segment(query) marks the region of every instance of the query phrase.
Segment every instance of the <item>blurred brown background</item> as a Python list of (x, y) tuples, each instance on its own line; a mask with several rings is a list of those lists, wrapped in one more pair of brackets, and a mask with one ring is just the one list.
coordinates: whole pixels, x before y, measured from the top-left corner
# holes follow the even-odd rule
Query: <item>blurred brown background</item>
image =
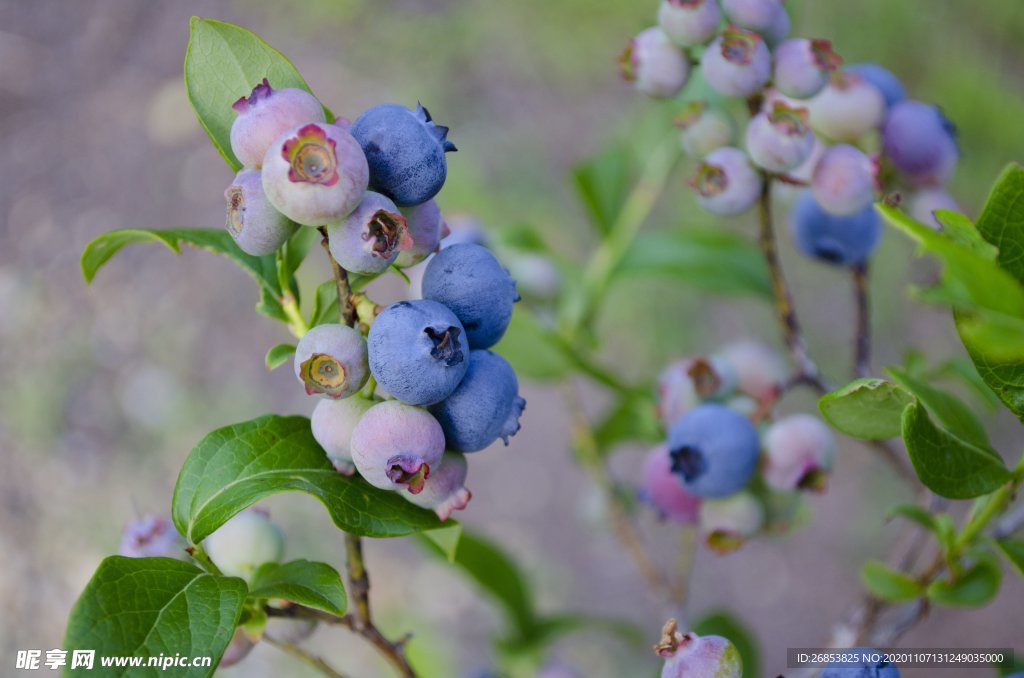
[[(348, 117), (379, 101), (425, 102), (459, 147), (441, 207), (478, 214), (493, 229), (534, 222), (567, 254), (583, 258), (592, 239), (565, 176), (571, 166), (612, 139), (650, 138), (655, 105), (636, 95), (616, 77), (615, 60), (626, 38), (653, 21), (656, 1), (575, 0), (549, 1), (359, 0), (145, 2), (141, 0), (1, 0), (0, 10), (0, 404), (0, 609), (0, 674), (12, 675), (16, 648), (59, 648), (67, 611), (101, 558), (117, 549), (121, 525), (138, 513), (167, 513), (176, 472), (190, 448), (210, 429), (271, 411), (307, 413), (312, 409), (286, 368), (269, 374), (261, 361), (266, 348), (287, 338), (282, 329), (251, 311), (258, 295), (249, 279), (217, 256), (191, 251), (178, 258), (156, 247), (135, 247), (120, 255), (86, 288), (77, 261), (86, 242), (110, 228), (218, 226), (223, 222), (222, 191), (232, 177), (189, 110), (180, 74), (191, 13), (249, 26), (292, 59), (321, 98)], [(865, 0), (793, 2), (797, 34), (830, 37), (848, 61), (882, 61), (904, 79), (913, 96), (939, 102), (960, 128), (964, 157), (952, 189), (972, 216), (1004, 163), (1024, 158), (1024, 5), (1016, 0)], [(598, 498), (568, 454), (566, 415), (553, 385), (524, 385), (529, 408), (512, 446), (473, 456), (470, 483), (476, 498), (461, 519), (502, 542), (526, 570), (544, 611), (581, 610), (633, 619), (655, 640), (663, 615), (602, 523)], [(859, 593), (858, 564), (884, 554), (897, 528), (883, 525), (885, 506), (910, 497), (862, 447), (845, 440), (831, 491), (813, 499), (810, 525), (786, 539), (757, 541), (729, 558), (698, 552), (690, 612), (729, 607), (756, 630), (767, 674), (784, 671), (785, 647), (816, 645)], [(415, 651), (432, 676), (459, 676), (494, 663), (488, 639), (499, 623), (495, 612), (458, 574), (400, 540), (368, 544), (375, 602), (385, 630), (417, 632)], [(615, 318), (603, 317), (608, 360), (629, 377), (650, 376), (670, 357), (705, 350), (735, 336), (776, 336), (769, 311), (757, 302), (713, 298), (667, 283), (634, 282), (613, 291)], [(908, 302), (905, 285), (930, 275), (901, 237), (890, 231), (874, 271), (878, 336), (876, 367), (899, 361), (907, 346), (921, 346), (935, 361), (961, 352), (946, 314)], [(837, 378), (847, 372), (849, 286), (846, 277), (798, 259), (784, 238), (783, 253), (814, 351)], [(1000, 599), (979, 611), (942, 610), (903, 640), (907, 647), (1016, 645), (1024, 653), (1019, 626), (1024, 583), (1008, 572)], [(560, 643), (553, 654), (592, 677), (652, 675), (658, 663), (647, 649), (587, 634)], [(341, 562), (342, 543), (318, 505), (302, 495), (268, 502), (289, 535), (288, 555)], [(354, 676), (388, 675), (369, 650), (343, 632), (320, 629), (311, 644)], [(303, 668), (270, 647), (262, 647), (227, 676), (306, 675)], [(680, 174), (676, 190), (653, 220), (663, 227), (712, 222), (694, 210)], [(1012, 455), (1020, 451), (1020, 428), (1009, 416), (986, 414), (998, 445)], [(643, 521), (663, 565), (673, 561), (674, 530)], [(642, 449), (621, 451), (612, 465), (621, 478), (634, 478)], [(326, 278), (325, 263), (314, 256), (302, 272), (306, 283)], [(904, 675), (990, 676), (994, 671), (906, 671)], [(812, 408), (809, 398), (793, 397), (786, 409)], [(721, 226), (750, 231), (751, 224), (739, 220)]]

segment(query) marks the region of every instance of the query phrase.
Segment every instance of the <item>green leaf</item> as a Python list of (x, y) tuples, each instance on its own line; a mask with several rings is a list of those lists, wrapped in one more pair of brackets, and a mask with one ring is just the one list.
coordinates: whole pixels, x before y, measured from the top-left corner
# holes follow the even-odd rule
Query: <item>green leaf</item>
[(903, 415), (902, 430), (903, 438), (916, 473), (923, 484), (940, 496), (953, 499), (965, 499), (972, 498), (991, 492), (1007, 481), (1011, 475), (1001, 460), (994, 456), (990, 450), (982, 449), (935, 426), (923, 405), (916, 401), (907, 407)]
[(996, 539), (996, 543), (1006, 558), (1016, 569), (1024, 577), (1024, 540), (1011, 538)]
[(608, 453), (616, 444), (627, 441), (657, 442), (663, 438), (661, 426), (657, 419), (653, 398), (645, 394), (629, 393), (622, 396), (614, 406), (610, 408), (593, 432), (602, 453)]
[(542, 326), (532, 312), (520, 305), (513, 314), (509, 327), (501, 341), (494, 350), (508, 360), (519, 374), (537, 380), (550, 380), (559, 378), (571, 371), (573, 363), (559, 342), (558, 338)]
[(594, 224), (603, 235), (609, 233), (621, 212), (630, 190), (634, 175), (632, 154), (628, 147), (617, 146), (608, 149), (578, 165), (572, 171), (573, 184), (581, 201)]
[[(190, 35), (184, 65), (184, 79), (190, 102), (200, 123), (229, 166), (236, 171), (241, 167), (230, 147), (230, 129), (236, 116), (232, 106), (239, 98), (249, 95), (254, 87), (266, 77), (274, 89), (299, 88), (309, 91), (309, 87), (290, 61), (252, 32), (239, 26), (215, 20), (192, 17), (190, 24)], [(325, 108), (326, 120), (333, 120), (334, 116)]]
[(767, 299), (772, 298), (771, 282), (761, 254), (757, 247), (749, 238), (720, 230), (715, 231), (689, 228), (656, 231), (640, 234), (624, 257), (616, 272), (617, 276), (661, 276), (668, 277), (707, 291), (726, 294), (750, 295)]
[(986, 241), (978, 231), (974, 223), (966, 216), (960, 213), (949, 210), (935, 210), (935, 216), (942, 226), (943, 232), (955, 242), (970, 249), (987, 260), (996, 260), (998, 253), (998, 249)]
[(275, 257), (271, 255), (256, 257), (243, 252), (224, 229), (196, 229), (188, 228), (162, 230), (132, 229), (115, 230), (104, 233), (90, 242), (82, 253), (81, 266), (86, 282), (91, 283), (99, 269), (124, 246), (135, 243), (157, 242), (163, 244), (174, 252), (180, 254), (182, 243), (226, 256), (248, 273), (268, 292), (276, 296), (282, 291), (277, 283)]
[(896, 437), (901, 434), (903, 409), (914, 399), (900, 387), (882, 379), (874, 378), (861, 378), (821, 397), (819, 401), (819, 408), (826, 420), (836, 429), (855, 438), (871, 440), (882, 440)]
[(568, 635), (597, 632), (606, 634), (627, 645), (633, 647), (645, 644), (648, 639), (644, 630), (631, 621), (612, 618), (569, 613), (546, 616), (538, 620), (534, 626), (532, 635), (528, 638), (503, 639), (500, 644), (503, 650), (517, 654), (538, 653)]
[(274, 563), (266, 563), (260, 566), (253, 575), (249, 596), (253, 598), (283, 599), (340, 616), (345, 614), (347, 607), (347, 598), (343, 584), (338, 572), (328, 564), (306, 560), (297, 560), (282, 564)]
[(942, 425), (952, 434), (982, 449), (989, 450), (990, 446), (987, 432), (974, 413), (958, 398), (954, 395), (934, 387), (924, 380), (913, 377), (908, 372), (892, 366), (884, 371), (898, 384), (915, 396)]
[(985, 334), (985, 328), (979, 328), (974, 317), (967, 313), (955, 313), (956, 324), (962, 340), (967, 351), (982, 378), (1007, 408), (1024, 423), (1024, 359), (1006, 358), (999, 346), (1020, 346), (1024, 341), (1024, 337), (1014, 341), (993, 338)]
[(997, 181), (977, 221), (977, 229), (981, 236), (999, 250), (998, 261), (1001, 267), (1024, 284), (1024, 168), (1020, 164), (1012, 163), (1006, 168)]
[(458, 551), (463, 529), (461, 524), (453, 521), (447, 521), (445, 527), (423, 532), (419, 535), (433, 544), (445, 557), (449, 563), (455, 563), (456, 556)]
[(198, 544), (238, 512), (267, 496), (290, 491), (301, 491), (316, 497), (325, 507), (336, 526), (352, 534), (375, 537), (395, 537), (439, 527), (441, 523), (433, 512), (413, 506), (397, 493), (374, 488), (357, 476), (350, 477), (337, 473), (312, 435), (309, 421), (306, 417), (270, 415), (222, 428), (209, 434), (191, 451), (182, 468), (175, 487), (172, 505), (172, 516), (178, 530), (191, 544)]
[(992, 600), (998, 592), (1002, 575), (1000, 568), (989, 561), (979, 561), (954, 579), (942, 579), (932, 582), (927, 588), (927, 597), (933, 603), (946, 606), (973, 607), (981, 606)]
[(309, 227), (300, 227), (283, 246), (280, 268), (280, 276), (287, 280), (292, 278), (312, 248), (319, 243), (322, 237), (317, 229)]
[[(203, 677), (213, 675), (219, 659), (230, 641), (240, 616), (246, 593), (244, 580), (206, 573), (190, 563), (168, 558), (132, 558), (112, 556), (102, 562), (78, 599), (71, 612), (63, 646), (67, 651), (82, 649), (95, 650), (98, 657), (111, 656), (153, 657), (182, 655), (212, 657), (212, 667), (179, 669), (172, 672), (174, 676)], [(97, 659), (94, 669), (79, 668), (66, 674), (76, 676), (170, 676), (158, 667), (136, 668), (101, 668)]]
[(700, 635), (719, 635), (728, 639), (735, 645), (741, 658), (744, 678), (760, 678), (760, 653), (756, 639), (752, 631), (731, 614), (725, 611), (718, 611), (709, 614), (697, 620), (693, 626), (693, 630)]
[(933, 532), (937, 529), (935, 516), (925, 508), (912, 504), (902, 504), (894, 507), (889, 511), (888, 516), (890, 518), (901, 516), (906, 518), (926, 529)]
[(977, 369), (969, 359), (951, 358), (935, 368), (932, 374), (937, 377), (954, 377), (971, 389), (985, 405), (991, 409), (997, 408), (1000, 403), (999, 399), (978, 373)]
[(265, 358), (265, 365), (268, 370), (273, 370), (290, 360), (296, 351), (296, 346), (292, 344), (284, 343), (271, 347), (267, 352)]
[(336, 323), (340, 321), (340, 315), (336, 282), (333, 279), (322, 283), (316, 289), (313, 306), (309, 323), (310, 327), (328, 323)]
[(861, 576), (862, 582), (871, 594), (885, 601), (895, 603), (913, 600), (921, 596), (924, 592), (923, 587), (909, 575), (894, 569), (876, 560), (870, 560), (863, 565)]

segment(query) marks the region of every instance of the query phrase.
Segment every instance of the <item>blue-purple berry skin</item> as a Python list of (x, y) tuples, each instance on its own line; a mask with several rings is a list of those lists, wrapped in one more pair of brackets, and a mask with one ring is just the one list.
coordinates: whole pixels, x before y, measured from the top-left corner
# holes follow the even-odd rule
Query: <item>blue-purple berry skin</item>
[(408, 232), (407, 221), (393, 201), (379, 193), (367, 191), (359, 205), (343, 219), (327, 224), (330, 252), (345, 270), (367, 275), (381, 273), (394, 263), (402, 251), (412, 246), (412, 239)]
[(762, 177), (752, 166), (746, 154), (734, 147), (721, 147), (708, 154), (698, 168), (690, 183), (697, 193), (698, 203), (706, 210), (714, 214), (727, 216), (740, 214), (750, 208), (757, 200), (763, 187)]
[(721, 12), (716, 0), (662, 0), (658, 11), (658, 23), (667, 36), (677, 45), (687, 47), (705, 44), (715, 36), (721, 19)]
[(519, 418), (525, 407), (525, 400), (518, 395), (518, 383), (514, 370), (503, 358), (487, 350), (473, 350), (470, 354), (469, 367), (461, 383), (449, 397), (429, 408), (444, 429), (448, 449), (460, 452), (473, 452), (482, 450), (500, 437), (508, 446), (508, 438), (519, 430)]
[(438, 302), (450, 308), (463, 324), (470, 348), (488, 348), (497, 343), (504, 334), (510, 322), (514, 304), (519, 298), (515, 288), (515, 282), (490, 251), (482, 246), (470, 244), (460, 244), (442, 249), (429, 263), (423, 277), (422, 286), (424, 298)]
[(438, 422), (425, 410), (393, 400), (388, 400), (373, 406), (363, 416), (353, 431), (350, 444), (353, 462), (362, 477), (374, 487), (417, 494), (422, 491), (433, 469), (440, 464), (444, 451), (444, 434)]
[(408, 233), (411, 241), (409, 247), (400, 252), (394, 263), (397, 267), (406, 268), (422, 262), (431, 254), (437, 250), (448, 229), (439, 206), (436, 201), (432, 199), (418, 205), (400, 209), (406, 220)]
[(735, 124), (727, 112), (721, 109), (712, 107), (705, 101), (694, 101), (687, 105), (683, 112), (675, 118), (675, 124), (680, 130), (679, 138), (681, 147), (686, 154), (698, 160), (702, 159), (713, 150), (733, 144), (736, 136)]
[(840, 144), (828, 149), (819, 160), (812, 175), (811, 188), (815, 198), (822, 207), (831, 213), (840, 216), (847, 216), (858, 213), (874, 201), (877, 168), (875, 162), (860, 150), (850, 145)]
[(351, 451), (351, 438), (352, 432), (366, 411), (373, 406), (375, 402), (357, 395), (337, 400), (329, 399), (319, 400), (311, 415), (311, 428), (314, 438), (324, 450), (337, 471), (345, 475), (351, 475), (354, 470)]
[(368, 379), (367, 356), (367, 343), (358, 331), (350, 327), (336, 323), (328, 323), (311, 328), (299, 341), (293, 360), (294, 371), (297, 379), (304, 387), (307, 395), (319, 395), (335, 399), (351, 396), (362, 388)]
[(297, 225), (275, 209), (264, 193), (260, 171), (243, 169), (236, 176), (232, 183), (225, 192), (227, 208), (226, 228), (228, 232), (243, 251), (254, 256), (261, 256), (273, 253), (286, 242), (297, 229)]
[(822, 90), (828, 82), (830, 72), (836, 68), (839, 62), (838, 56), (832, 51), (829, 41), (798, 38), (784, 41), (774, 51), (774, 74), (773, 81), (775, 88), (785, 96), (800, 99), (810, 98)]
[[(896, 666), (883, 658), (877, 662), (870, 662), (866, 661), (848, 664), (829, 664), (821, 673), (821, 678), (900, 678), (900, 672)], [(861, 647), (845, 651), (852, 654), (856, 653), (862, 656), (866, 655), (870, 656), (876, 654), (883, 655), (879, 651), (872, 648)]]
[(862, 77), (854, 73), (839, 72), (832, 75), (829, 82), (818, 94), (808, 101), (812, 126), (815, 130), (833, 141), (848, 142), (856, 142), (864, 135), (880, 127), (885, 117), (886, 110), (885, 101), (881, 92)]
[(762, 88), (768, 81), (771, 74), (771, 55), (763, 38), (756, 33), (731, 26), (711, 43), (705, 51), (701, 60), (701, 68), (704, 76), (710, 87), (720, 94), (727, 96), (744, 97), (750, 96)]
[(886, 120), (883, 132), (883, 146), (885, 154), (896, 168), (909, 175), (924, 179), (931, 177), (941, 178), (956, 163), (957, 149), (954, 128), (937, 107), (918, 101), (906, 100), (893, 107)]
[(632, 83), (637, 90), (652, 97), (662, 99), (671, 98), (678, 94), (686, 84), (690, 76), (690, 64), (686, 55), (679, 46), (672, 41), (660, 27), (655, 26), (642, 31), (629, 41), (625, 50), (620, 59), (620, 68), (623, 78)]
[(692, 632), (684, 634), (677, 632), (674, 618), (666, 624), (661, 641), (655, 648), (656, 652), (665, 659), (660, 678), (741, 678), (743, 671), (742, 661), (738, 650), (734, 644), (725, 637), (714, 635), (699, 636)]
[(725, 497), (745, 487), (756, 471), (759, 452), (759, 442), (757, 430), (749, 420), (725, 405), (707, 403), (698, 406), (681, 416), (670, 428), (667, 441), (672, 461), (672, 469), (682, 480), (685, 488), (691, 493), (704, 498)]
[(791, 227), (796, 246), (805, 255), (836, 266), (852, 266), (866, 261), (878, 244), (882, 230), (881, 220), (873, 205), (869, 205), (860, 212), (847, 216), (837, 216), (828, 212), (818, 204), (811, 192), (807, 191), (796, 201), (791, 218)]
[(185, 541), (178, 533), (169, 519), (152, 515), (147, 515), (130, 522), (124, 528), (119, 550), (120, 555), (139, 558), (146, 557), (164, 557), (175, 558), (183, 560), (187, 559)]
[(785, 12), (781, 0), (722, 0), (722, 7), (728, 19), (733, 23), (744, 28), (761, 33), (768, 32), (776, 26), (779, 13)]
[(370, 176), (369, 189), (385, 194), (401, 207), (421, 204), (432, 198), (441, 190), (447, 175), (446, 152), (458, 150), (447, 138), (448, 128), (434, 124), (428, 111), (419, 104), (415, 110), (396, 104), (379, 104), (361, 114), (352, 125), (351, 132), (362, 147), (369, 165)]
[(906, 90), (900, 79), (887, 69), (878, 64), (870, 63), (861, 63), (847, 66), (843, 69), (849, 73), (857, 74), (881, 92), (886, 103), (888, 109), (906, 99)]
[(463, 326), (455, 314), (444, 305), (431, 299), (396, 302), (387, 307), (375, 319), (367, 336), (370, 370), (380, 386), (398, 400), (413, 405), (431, 405), (448, 397), (458, 386), (465, 374), (469, 363), (469, 346)]
[(806, 110), (801, 109), (797, 110), (790, 109), (783, 104), (778, 104), (774, 111), (760, 113), (754, 116), (748, 124), (746, 135), (746, 146), (752, 160), (761, 167), (771, 172), (780, 173), (797, 168), (808, 158), (814, 149), (815, 137), (808, 123)]
[(242, 97), (231, 106), (238, 114), (230, 129), (230, 143), (233, 153), (242, 165), (251, 169), (259, 169), (262, 165), (267, 149), (283, 133), (290, 128), (310, 122), (326, 122), (323, 109), (319, 101), (310, 93), (302, 89), (290, 88), (273, 90), (266, 78), (256, 86), (249, 97)]

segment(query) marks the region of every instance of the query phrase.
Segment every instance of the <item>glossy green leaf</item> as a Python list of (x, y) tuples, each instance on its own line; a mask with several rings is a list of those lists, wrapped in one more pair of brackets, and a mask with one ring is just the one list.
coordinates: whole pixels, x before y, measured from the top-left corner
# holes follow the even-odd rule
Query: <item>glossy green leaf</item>
[(902, 435), (915, 471), (924, 485), (941, 496), (953, 499), (965, 499), (977, 497), (995, 490), (1010, 478), (1010, 473), (1003, 462), (993, 455), (991, 450), (982, 449), (935, 426), (923, 405), (916, 402), (908, 406), (903, 414)]
[(958, 244), (968, 248), (984, 258), (993, 261), (997, 258), (998, 249), (984, 239), (974, 224), (967, 216), (953, 211), (940, 209), (935, 212), (936, 219), (941, 223), (944, 234)]
[(997, 594), (1000, 586), (1002, 573), (999, 567), (988, 561), (983, 560), (976, 563), (954, 579), (947, 578), (934, 581), (928, 586), (927, 595), (929, 601), (938, 605), (964, 607), (979, 607), (991, 601)]
[(862, 582), (871, 594), (887, 602), (904, 602), (916, 599), (924, 593), (924, 589), (915, 579), (903, 572), (894, 569), (876, 560), (870, 560), (864, 564), (861, 574)]
[(575, 167), (572, 172), (573, 183), (579, 197), (594, 224), (602, 235), (609, 233), (622, 210), (630, 190), (634, 178), (633, 157), (631, 151), (625, 147), (612, 147)]
[[(200, 678), (213, 675), (219, 659), (230, 641), (241, 613), (246, 594), (246, 585), (242, 579), (225, 577), (204, 572), (192, 564), (169, 558), (130, 558), (113, 555), (102, 562), (73, 607), (62, 647), (70, 652), (81, 649), (95, 650), (97, 658), (93, 669), (77, 668), (66, 673), (72, 676), (121, 676), (142, 677), (175, 676)], [(98, 657), (121, 656), (148, 658), (161, 656), (207, 656), (212, 658), (212, 666), (163, 671), (158, 667), (126, 668), (101, 667)]]
[(1008, 538), (996, 540), (996, 543), (1006, 558), (1023, 577), (1024, 575), (1024, 539)]
[(821, 397), (819, 401), (819, 408), (826, 420), (836, 429), (853, 437), (870, 440), (883, 440), (899, 436), (902, 429), (902, 412), (913, 401), (913, 397), (900, 387), (883, 379), (873, 378), (862, 378), (854, 381)]
[(983, 449), (991, 449), (987, 432), (974, 413), (956, 396), (933, 386), (925, 380), (914, 377), (904, 370), (894, 367), (884, 370), (894, 381), (916, 397), (941, 424), (952, 434)]
[(725, 611), (717, 611), (700, 618), (693, 624), (693, 630), (700, 635), (719, 635), (729, 639), (737, 649), (741, 657), (744, 678), (761, 678), (760, 661), (760, 653), (756, 638), (753, 632), (730, 613)]
[(265, 358), (265, 365), (268, 370), (273, 370), (291, 360), (296, 350), (296, 346), (292, 344), (282, 343), (271, 347), (267, 352)]
[(454, 563), (458, 552), (459, 544), (461, 540), (463, 528), (461, 524), (451, 520), (445, 522), (445, 526), (440, 528), (423, 532), (419, 535), (433, 544), (445, 557), (449, 563)]
[(340, 321), (337, 287), (334, 279), (321, 283), (316, 290), (309, 323), (310, 327), (328, 323), (335, 323)]
[(337, 473), (312, 435), (309, 421), (306, 417), (270, 415), (222, 428), (209, 434), (191, 451), (182, 468), (176, 484), (172, 504), (172, 516), (177, 529), (192, 544), (199, 543), (238, 512), (265, 497), (284, 492), (301, 491), (316, 497), (325, 507), (336, 526), (352, 534), (376, 537), (402, 536), (442, 525), (434, 513), (414, 506), (397, 493), (374, 488), (357, 476), (347, 476)]
[(347, 599), (343, 583), (338, 572), (328, 564), (306, 560), (297, 560), (281, 564), (275, 563), (266, 563), (260, 566), (253, 575), (249, 596), (253, 598), (282, 599), (337, 615), (344, 615), (347, 608)]
[(1001, 267), (1016, 278), (1019, 282), (1024, 283), (1024, 167), (1014, 162), (1006, 168), (997, 181), (978, 219), (976, 226), (982, 237), (998, 249), (998, 261)]
[(508, 360), (520, 375), (537, 380), (547, 380), (556, 379), (563, 376), (572, 370), (573, 363), (555, 336), (541, 325), (539, 320), (526, 308), (518, 304), (512, 316), (510, 325), (500, 343), (493, 349)]
[(908, 519), (914, 522), (920, 526), (930, 531), (936, 530), (936, 520), (934, 515), (926, 509), (920, 506), (912, 504), (904, 504), (893, 507), (888, 513), (889, 518), (900, 516)]

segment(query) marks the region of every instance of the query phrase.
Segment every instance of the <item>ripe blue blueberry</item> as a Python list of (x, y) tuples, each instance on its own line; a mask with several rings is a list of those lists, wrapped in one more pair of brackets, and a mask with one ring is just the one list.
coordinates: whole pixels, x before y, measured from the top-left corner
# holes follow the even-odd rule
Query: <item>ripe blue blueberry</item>
[(764, 506), (749, 492), (741, 491), (724, 498), (706, 500), (701, 503), (699, 513), (699, 523), (702, 536), (709, 548), (721, 554), (733, 552), (743, 546), (747, 540), (756, 535), (764, 524), (765, 516)]
[(354, 468), (351, 451), (351, 440), (352, 432), (362, 417), (375, 403), (371, 400), (356, 395), (338, 400), (320, 399), (315, 407), (311, 416), (311, 429), (314, 437), (326, 453), (336, 470), (345, 475), (352, 475)]
[(693, 632), (683, 634), (678, 631), (676, 619), (670, 619), (662, 629), (662, 637), (654, 649), (659, 656), (665, 659), (660, 678), (739, 678), (742, 674), (742, 662), (739, 652), (733, 643), (721, 636), (713, 635), (699, 636)]
[(725, 96), (747, 97), (758, 91), (768, 82), (771, 72), (771, 55), (763, 38), (756, 33), (731, 26), (707, 47), (702, 57), (701, 66), (704, 77), (713, 90)]
[(861, 657), (879, 655), (879, 661), (865, 661), (848, 664), (840, 664), (836, 663), (830, 664), (822, 671), (821, 678), (899, 678), (900, 673), (897, 667), (883, 658), (882, 653), (872, 648), (859, 647), (849, 650), (850, 653), (858, 653)]
[(746, 146), (752, 160), (758, 165), (769, 172), (782, 173), (797, 168), (811, 155), (815, 145), (815, 137), (809, 125), (807, 109), (793, 108), (782, 102), (777, 102), (771, 111), (762, 112), (754, 116), (749, 123), (746, 132)]
[(795, 414), (778, 419), (768, 429), (764, 437), (765, 458), (762, 467), (762, 475), (766, 483), (773, 488), (785, 491), (801, 489), (823, 492), (826, 486), (828, 474), (834, 464), (836, 453), (836, 444), (831, 429), (818, 418), (808, 414)]
[(937, 107), (917, 101), (907, 100), (894, 106), (886, 120), (883, 132), (883, 146), (885, 154), (894, 166), (919, 185), (942, 183), (949, 178), (958, 158), (958, 149), (953, 125)]
[(250, 508), (239, 513), (229, 520), (203, 541), (204, 549), (209, 557), (224, 575), (244, 578), (248, 580), (259, 566), (265, 563), (280, 561), (284, 550), (284, 535), (278, 526), (271, 521), (268, 514), (264, 510)]
[(445, 306), (435, 301), (425, 299), (397, 302), (387, 307), (375, 318), (367, 337), (370, 370), (379, 385), (395, 398), (412, 405), (429, 405), (439, 402), (450, 395), (457, 387), (465, 374), (469, 363), (469, 347), (463, 326), (454, 313)]
[(705, 44), (716, 34), (721, 17), (721, 13), (716, 0), (662, 0), (658, 11), (658, 23), (667, 36), (677, 45), (687, 47)]
[(230, 129), (230, 143), (234, 155), (246, 168), (259, 169), (262, 165), (266, 152), (272, 143), (288, 129), (307, 123), (321, 123), (325, 121), (323, 109), (319, 101), (311, 94), (302, 89), (292, 88), (273, 90), (266, 78), (252, 90), (250, 97), (242, 97), (231, 106), (238, 114)]
[(757, 431), (750, 421), (727, 406), (715, 403), (706, 403), (697, 406), (680, 417), (670, 428), (667, 441), (672, 461), (672, 471), (679, 475), (688, 491), (703, 498), (712, 498), (728, 496), (744, 487), (752, 477), (757, 467), (759, 444)]
[(381, 489), (406, 490), (412, 494), (420, 493), (434, 468), (441, 462), (445, 445), (444, 434), (438, 422), (425, 410), (390, 399), (375, 405), (365, 413), (353, 431), (351, 439), (352, 459), (361, 476), (372, 485)]
[(446, 139), (449, 128), (434, 124), (428, 111), (420, 104), (414, 111), (398, 104), (380, 104), (362, 113), (352, 125), (351, 132), (361, 146), (369, 164), (370, 188), (387, 196), (401, 207), (421, 204), (435, 196), (443, 186), (447, 175), (446, 153), (457, 150), (454, 144)]
[(263, 187), (268, 199), (276, 209), (294, 221), (311, 226), (318, 226), (341, 219), (353, 211), (362, 199), (367, 188), (368, 170), (366, 159), (354, 138), (344, 129), (335, 125), (323, 123), (308, 123), (289, 129), (277, 138), (269, 147), (263, 161), (262, 178)]
[(684, 488), (678, 476), (671, 471), (671, 459), (667, 446), (659, 445), (650, 451), (644, 461), (642, 472), (640, 497), (654, 507), (659, 514), (666, 519), (681, 524), (696, 524), (698, 517), (701, 500)]
[(833, 265), (850, 266), (863, 262), (869, 257), (877, 245), (881, 235), (882, 225), (878, 214), (873, 205), (869, 205), (859, 212), (848, 216), (837, 216), (827, 211), (819, 205), (812, 194), (808, 190), (797, 200), (791, 216), (792, 233), (797, 247), (802, 253)]
[(877, 164), (864, 153), (851, 145), (839, 144), (828, 149), (818, 162), (812, 175), (811, 189), (817, 202), (830, 213), (840, 216), (847, 216), (858, 213), (874, 201), (877, 170)]
[(894, 105), (906, 99), (906, 91), (901, 81), (891, 72), (878, 64), (870, 63), (851, 64), (843, 69), (847, 72), (858, 75), (875, 87), (882, 93), (887, 108), (891, 109)]
[(634, 38), (630, 40), (620, 59), (620, 68), (623, 79), (633, 83), (637, 90), (654, 98), (672, 98), (684, 87), (690, 76), (690, 66), (687, 56), (666, 34), (660, 27), (652, 27), (641, 32)]
[(243, 251), (254, 256), (261, 256), (273, 253), (297, 230), (298, 226), (274, 208), (266, 197), (262, 185), (261, 175), (259, 171), (243, 169), (236, 176), (232, 183), (225, 192), (227, 208), (226, 229)]
[(761, 33), (765, 33), (776, 27), (779, 14), (785, 12), (781, 0), (722, 0), (722, 6), (728, 19), (733, 23), (744, 28)]
[(308, 396), (316, 394), (335, 399), (348, 397), (360, 390), (368, 380), (367, 343), (359, 332), (350, 327), (335, 323), (314, 326), (301, 338), (297, 346), (293, 362), (296, 377), (303, 385)]
[(752, 166), (746, 154), (734, 147), (721, 147), (709, 153), (698, 167), (690, 182), (691, 187), (697, 192), (697, 201), (703, 208), (712, 213), (720, 215), (735, 215), (746, 211), (757, 201), (763, 186), (762, 176)]
[(399, 254), (395, 262), (397, 266), (404, 268), (409, 267), (421, 262), (438, 249), (442, 239), (449, 233), (448, 228), (437, 203), (433, 199), (415, 206), (401, 209), (406, 220), (409, 236), (411, 240), (410, 245)]
[(680, 129), (680, 144), (684, 152), (691, 157), (699, 160), (715, 149), (731, 145), (735, 138), (735, 125), (728, 113), (721, 109), (712, 107), (705, 101), (694, 101), (689, 103), (675, 119), (675, 126)]
[(785, 41), (774, 50), (774, 85), (777, 90), (786, 96), (798, 99), (806, 99), (819, 93), (828, 83), (829, 73), (835, 70), (841, 62), (841, 58), (832, 50), (831, 43), (826, 40), (814, 40), (798, 38)]
[(186, 559), (186, 543), (168, 519), (152, 515), (147, 515), (127, 523), (123, 531), (119, 551), (120, 555), (137, 558), (144, 557), (165, 557), (181, 559)]
[(441, 521), (446, 521), (454, 510), (464, 510), (473, 495), (465, 486), (468, 469), (467, 461), (464, 455), (457, 452), (445, 451), (438, 467), (432, 468), (429, 476), (424, 483), (423, 490), (417, 494), (402, 494), (406, 499), (415, 505), (433, 510)]
[(490, 251), (482, 246), (470, 244), (462, 244), (444, 248), (429, 262), (423, 276), (422, 287), (424, 298), (444, 304), (457, 316), (465, 330), (470, 348), (487, 348), (497, 343), (505, 333), (511, 319), (514, 304), (519, 298), (515, 288), (515, 282)]
[(341, 220), (327, 224), (330, 251), (339, 264), (348, 271), (369, 275), (383, 272), (398, 258), (401, 252), (412, 247), (413, 241), (408, 231), (406, 219), (390, 199), (379, 193), (367, 191), (356, 209)]
[(853, 143), (882, 124), (886, 110), (885, 101), (880, 91), (862, 77), (853, 73), (839, 72), (832, 75), (827, 85), (815, 96), (808, 101), (812, 127), (830, 140)]
[(449, 397), (429, 408), (444, 429), (448, 449), (460, 452), (472, 452), (482, 450), (499, 438), (508, 446), (508, 438), (520, 430), (519, 418), (525, 407), (525, 400), (518, 395), (518, 383), (514, 370), (503, 358), (487, 350), (472, 350), (470, 354), (469, 367), (461, 383)]

